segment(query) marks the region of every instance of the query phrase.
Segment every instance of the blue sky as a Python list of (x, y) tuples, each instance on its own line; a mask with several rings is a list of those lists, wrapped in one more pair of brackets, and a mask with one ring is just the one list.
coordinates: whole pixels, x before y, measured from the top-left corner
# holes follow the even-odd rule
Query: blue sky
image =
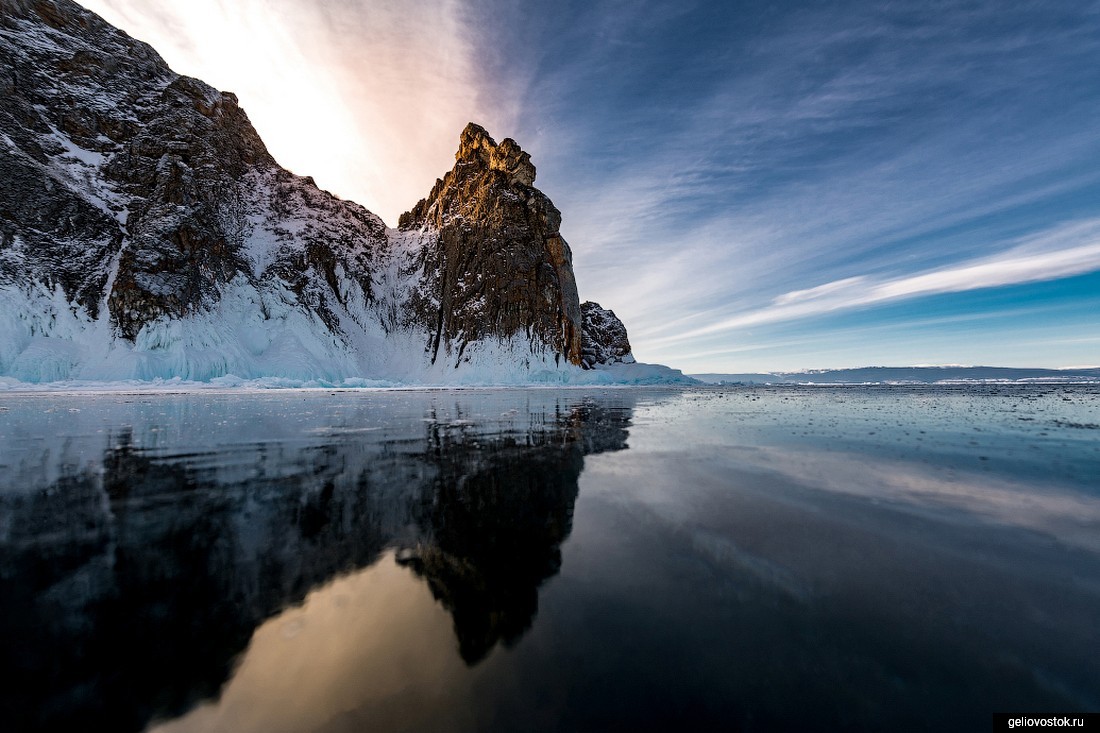
[(513, 137), (533, 155), (540, 186), (561, 209), (582, 295), (613, 309), (627, 324), (637, 357), (697, 372), (951, 363), (1054, 367), (1100, 363), (1100, 3), (927, 2), (911, 3), (522, 2), (437, 0), (318, 2), (299, 0), (194, 0), (188, 3), (93, 0), (88, 6), (159, 49), (173, 67), (236, 93), (280, 162), (344, 196), (362, 202), (392, 224), (448, 168), (464, 122), (479, 121), (498, 138)]

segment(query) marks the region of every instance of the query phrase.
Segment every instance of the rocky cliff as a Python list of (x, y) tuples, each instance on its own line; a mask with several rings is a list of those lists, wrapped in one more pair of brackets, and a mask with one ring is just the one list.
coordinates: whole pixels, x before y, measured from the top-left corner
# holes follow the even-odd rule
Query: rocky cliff
[(599, 365), (618, 363), (630, 364), (635, 362), (625, 326), (612, 310), (603, 309), (598, 303), (587, 301), (581, 305), (582, 319), (582, 365), (589, 368)]
[(173, 377), (208, 379), (225, 375), (333, 380), (357, 378), (404, 381), (456, 380), (521, 381), (570, 373), (582, 364), (582, 318), (569, 247), (559, 233), (561, 214), (534, 184), (531, 157), (509, 138), (499, 143), (474, 123), (462, 131), (454, 168), (392, 230), (365, 208), (339, 198), (277, 165), (233, 95), (173, 72), (155, 51), (69, 0), (0, 0), (0, 309), (0, 375), (28, 381)]
[(416, 265), (424, 275), (410, 303), (419, 321), (433, 331), (431, 346), (433, 360), (437, 358), (441, 344), (460, 357), (467, 343), (493, 335), (523, 333), (526, 337), (577, 365), (581, 360), (581, 315), (570, 250), (559, 232), (561, 216), (550, 200), (533, 186), (536, 173), (529, 156), (510, 138), (497, 144), (483, 128), (471, 122), (462, 133), (454, 167), (413, 210), (401, 216), (398, 227), (404, 232), (423, 232)]

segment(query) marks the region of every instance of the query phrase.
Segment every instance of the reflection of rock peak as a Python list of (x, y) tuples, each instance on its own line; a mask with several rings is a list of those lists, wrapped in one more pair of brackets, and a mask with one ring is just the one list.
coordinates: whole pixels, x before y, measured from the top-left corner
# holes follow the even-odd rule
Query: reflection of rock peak
[(425, 578), (435, 597), (451, 612), (462, 658), (471, 666), (482, 660), (499, 641), (510, 647), (530, 628), (538, 609), (538, 588), (561, 567), (560, 545), (572, 531), (573, 510), (578, 492), (578, 481), (587, 454), (625, 448), (630, 414), (592, 404), (575, 405), (560, 421), (562, 431), (533, 451), (528, 445), (508, 444), (482, 458), (461, 450), (442, 452), (433, 503), (422, 521), (426, 536), (416, 547), (400, 554), (401, 561)]
[[(402, 555), (452, 614), (461, 656), (472, 665), (499, 643), (514, 643), (529, 628), (537, 612), (539, 587), (561, 567), (560, 545), (569, 533), (585, 453), (625, 448), (630, 404), (613, 407), (532, 397), (528, 411), (473, 423), (461, 419), (465, 408), (435, 417), (436, 397), (424, 394), (409, 413), (405, 398), (375, 398), (370, 406), (335, 410), (349, 424), (379, 423), (379, 400), (403, 419), (378, 431), (324, 432), (334, 417), (304, 417), (283, 435), (268, 421), (262, 449), (247, 443), (249, 433), (226, 423), (265, 424), (267, 401), (204, 406), (205, 397), (167, 397), (152, 411), (137, 403), (100, 403), (101, 409), (66, 416), (67, 428), (31, 409), (25, 418), (38, 426), (78, 435), (75, 461), (55, 444), (41, 442), (42, 455), (12, 455), (18, 472), (0, 477), (0, 515), (6, 518), (0, 541), (0, 624), (10, 642), (0, 645), (0, 668), (14, 670), (17, 681), (0, 692), (0, 714), (16, 730), (87, 728), (124, 731), (142, 729), (152, 716), (176, 715), (219, 690), (256, 626), (334, 575), (372, 564), (388, 546), (417, 548)], [(161, 438), (164, 423), (181, 425), (187, 445)], [(54, 480), (42, 485), (38, 469), (52, 460)], [(318, 395), (308, 415), (323, 414), (328, 396)], [(499, 416), (501, 406), (482, 394), (480, 406)]]
[(425, 521), (426, 541), (417, 546), (414, 558), (407, 563), (426, 579), (434, 595), (452, 613), (461, 656), (470, 665), (480, 661), (499, 640), (511, 645), (529, 628), (537, 611), (537, 589), (545, 579), (557, 573), (561, 564), (560, 544), (569, 534), (583, 461), (582, 444), (571, 443), (547, 446), (534, 453), (519, 445), (496, 452), (472, 470), (461, 461), (444, 460), (436, 485), (435, 500)]

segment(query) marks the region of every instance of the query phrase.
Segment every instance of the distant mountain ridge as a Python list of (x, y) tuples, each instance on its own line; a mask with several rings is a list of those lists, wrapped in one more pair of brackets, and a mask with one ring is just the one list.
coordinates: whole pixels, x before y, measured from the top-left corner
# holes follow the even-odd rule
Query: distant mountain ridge
[[(132, 38), (70, 0), (0, 0), (0, 279), (0, 376), (28, 382), (174, 378), (206, 380), (226, 375), (333, 381), (356, 379), (429, 383), (594, 380), (580, 371), (625, 361), (618, 343), (600, 343), (607, 321), (586, 325), (559, 212), (534, 184), (535, 170), (528, 154), (509, 138), (499, 144), (472, 122), (461, 134), (455, 167), (392, 229), (366, 208), (317, 188), (312, 179), (289, 172), (274, 161), (234, 95), (173, 72), (151, 47)], [(677, 371), (652, 371), (642, 379), (684, 379)]]
[(747, 383), (770, 384), (845, 384), (931, 383), (944, 382), (1100, 382), (1100, 367), (1075, 369), (1015, 368), (1008, 367), (960, 366), (889, 367), (876, 366), (859, 368), (810, 370), (796, 372), (708, 374), (693, 374), (692, 377), (704, 383), (714, 384)]

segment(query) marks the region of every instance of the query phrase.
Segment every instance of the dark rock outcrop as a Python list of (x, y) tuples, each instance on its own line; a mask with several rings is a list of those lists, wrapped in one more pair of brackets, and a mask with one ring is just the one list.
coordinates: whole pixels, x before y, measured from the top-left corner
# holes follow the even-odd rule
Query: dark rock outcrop
[(597, 303), (587, 301), (581, 305), (582, 317), (582, 365), (589, 369), (600, 364), (623, 363), (634, 363), (626, 329), (621, 320), (616, 317), (613, 311), (604, 309)]
[(541, 191), (532, 187), (536, 172), (529, 156), (510, 138), (497, 144), (481, 126), (471, 123), (463, 130), (453, 170), (437, 181), (430, 195), (399, 219), (399, 229), (427, 231), (417, 264), (425, 274), (411, 302), (416, 318), (433, 332), (430, 348), (434, 363), (442, 346), (459, 359), (467, 343), (491, 336), (505, 337), (521, 333), (575, 364), (580, 364), (580, 311), (570, 248), (559, 233), (561, 214)]

